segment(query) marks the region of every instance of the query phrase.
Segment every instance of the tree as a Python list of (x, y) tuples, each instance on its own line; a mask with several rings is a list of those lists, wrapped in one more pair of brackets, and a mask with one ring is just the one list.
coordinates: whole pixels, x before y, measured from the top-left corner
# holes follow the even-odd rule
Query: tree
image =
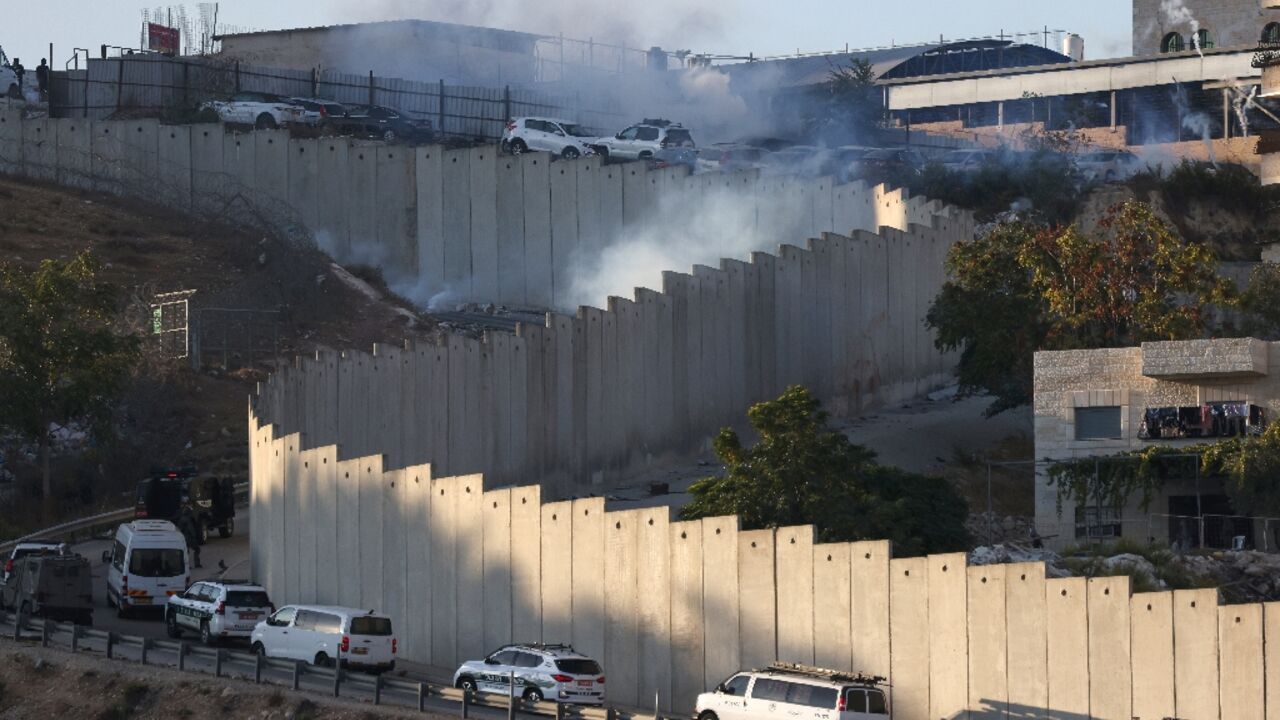
[(750, 408), (747, 416), (760, 441), (748, 449), (733, 429), (722, 429), (715, 441), (715, 450), (726, 467), (726, 475), (699, 480), (689, 489), (694, 499), (680, 512), (683, 519), (737, 514), (746, 529), (814, 524), (820, 541), (831, 542), (878, 538), (892, 538), (899, 556), (964, 549), (968, 539), (963, 526), (967, 512), (964, 500), (944, 480), (919, 476), (875, 464), (873, 451), (851, 443), (845, 435), (826, 429), (827, 415), (806, 389), (792, 385), (775, 401), (758, 403)]
[(1074, 226), (1047, 228), (1021, 222), (1003, 223), (984, 236), (953, 246), (947, 264), (950, 278), (929, 309), (925, 321), (937, 334), (935, 342), (941, 350), (961, 352), (958, 374), (962, 393), (990, 393), (994, 399), (987, 412), (989, 416), (1031, 401), (1034, 351), (1129, 346), (1145, 341), (1185, 339), (1204, 336), (1209, 328), (1209, 307), (1232, 303), (1233, 285), (1218, 276), (1215, 258), (1207, 247), (1183, 242), (1145, 203), (1125, 202), (1109, 209), (1094, 236), (1087, 236)]
[(875, 74), (871, 63), (864, 59), (854, 59), (846, 66), (832, 67), (825, 82), (815, 86), (809, 99), (807, 116), (804, 121), (806, 133), (815, 140), (834, 146), (865, 140), (871, 132), (882, 125), (884, 116), (883, 98), (875, 82)]
[(43, 496), (47, 505), (53, 497), (50, 477), (51, 426), (83, 423), (98, 433), (108, 432), (112, 403), (126, 382), (139, 350), (135, 336), (113, 330), (120, 298), (114, 287), (98, 279), (99, 263), (88, 251), (68, 260), (45, 260), (31, 273), (10, 265), (0, 265), (0, 388), (0, 424), (39, 445)]

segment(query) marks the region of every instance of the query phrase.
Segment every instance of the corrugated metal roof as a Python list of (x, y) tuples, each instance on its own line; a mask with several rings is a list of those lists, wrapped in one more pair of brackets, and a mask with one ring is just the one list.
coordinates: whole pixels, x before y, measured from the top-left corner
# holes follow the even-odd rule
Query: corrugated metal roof
[(291, 33), (317, 32), (333, 30), (362, 29), (400, 25), (425, 26), (444, 31), (485, 33), (531, 40), (541, 39), (547, 36), (517, 31), (419, 19), (402, 19), (396, 20), (316, 26), (224, 34), (214, 36), (214, 40), (221, 40), (231, 38)]

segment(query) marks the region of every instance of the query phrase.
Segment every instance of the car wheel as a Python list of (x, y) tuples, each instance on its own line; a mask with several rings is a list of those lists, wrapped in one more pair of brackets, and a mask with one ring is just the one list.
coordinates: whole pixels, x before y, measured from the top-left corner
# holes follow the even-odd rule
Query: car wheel
[(531, 702), (542, 702), (544, 698), (543, 692), (537, 688), (530, 688), (524, 694), (524, 699)]
[(176, 620), (176, 613), (172, 612), (168, 612), (166, 615), (166, 633), (170, 639), (179, 639), (182, 635), (182, 631)]
[(510, 144), (510, 152), (514, 155), (521, 155), (528, 151), (528, 147), (524, 141), (520, 139), (515, 139)]
[(510, 153), (510, 143), (506, 139), (500, 140), (500, 151), (504, 153)]
[(251, 647), (251, 651), (256, 655), (264, 657), (268, 657), (264, 645), (260, 642), (254, 642)]
[(698, 720), (718, 720), (718, 716), (714, 712), (710, 711), (705, 711), (698, 716)]
[(218, 531), (221, 538), (225, 539), (231, 537), (234, 531), (234, 520), (229, 518), (228, 518)]
[(595, 146), (594, 149), (596, 154), (602, 158), (602, 162), (608, 162), (610, 158), (609, 148), (602, 146)]
[(388, 143), (392, 143), (396, 141), (398, 137), (396, 133), (393, 129), (388, 129), (383, 132), (382, 136), (382, 140)]
[(465, 692), (475, 695), (478, 691), (478, 686), (475, 680), (469, 676), (464, 676), (458, 680), (457, 687)]
[(278, 125), (274, 117), (268, 113), (262, 113), (257, 117), (254, 125), (257, 130), (269, 130), (276, 129)]
[(331, 667), (333, 663), (332, 659), (324, 652), (320, 652), (315, 656), (313, 664), (319, 667)]
[(212, 646), (216, 644), (217, 640), (216, 636), (212, 635), (208, 621), (201, 622), (200, 633), (201, 642), (207, 646)]
[(571, 146), (565, 148), (562, 153), (562, 157), (567, 160), (571, 160), (579, 158), (581, 155), (580, 149)]

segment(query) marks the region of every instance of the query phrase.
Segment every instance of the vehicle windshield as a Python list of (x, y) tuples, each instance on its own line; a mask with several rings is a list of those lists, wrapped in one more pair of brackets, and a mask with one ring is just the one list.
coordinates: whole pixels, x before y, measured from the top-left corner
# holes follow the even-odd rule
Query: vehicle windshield
[(258, 608), (267, 607), (271, 604), (267, 593), (263, 591), (227, 591), (226, 604), (233, 607), (245, 607)]
[(583, 127), (577, 124), (563, 123), (560, 125), (569, 136), (578, 137), (592, 137), (593, 135), (585, 130)]
[(351, 619), (350, 635), (379, 636), (388, 636), (392, 635), (392, 624), (389, 618), (369, 616), (362, 616)]
[(131, 551), (128, 574), (143, 577), (173, 577), (185, 574), (185, 553), (182, 549), (142, 548)]
[(573, 675), (598, 675), (602, 672), (600, 666), (596, 661), (588, 659), (564, 659), (554, 661), (557, 669), (565, 673)]

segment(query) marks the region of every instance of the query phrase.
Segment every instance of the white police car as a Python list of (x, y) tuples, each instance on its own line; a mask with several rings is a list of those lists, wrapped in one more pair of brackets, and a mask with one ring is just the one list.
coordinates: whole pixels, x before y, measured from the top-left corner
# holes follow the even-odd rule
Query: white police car
[(227, 639), (248, 639), (258, 623), (270, 615), (275, 609), (264, 587), (244, 581), (224, 580), (209, 580), (194, 583), (183, 592), (169, 597), (165, 607), (166, 630), (169, 637), (176, 639), (181, 637), (184, 631), (197, 632), (204, 644), (211, 645)]
[(466, 662), (454, 674), (454, 686), (473, 692), (509, 693), (510, 677), (515, 674), (515, 695), (530, 701), (548, 701), (570, 704), (603, 704), (606, 679), (600, 666), (596, 661), (577, 652), (569, 645), (536, 643), (507, 645), (490, 654), (486, 659)]

